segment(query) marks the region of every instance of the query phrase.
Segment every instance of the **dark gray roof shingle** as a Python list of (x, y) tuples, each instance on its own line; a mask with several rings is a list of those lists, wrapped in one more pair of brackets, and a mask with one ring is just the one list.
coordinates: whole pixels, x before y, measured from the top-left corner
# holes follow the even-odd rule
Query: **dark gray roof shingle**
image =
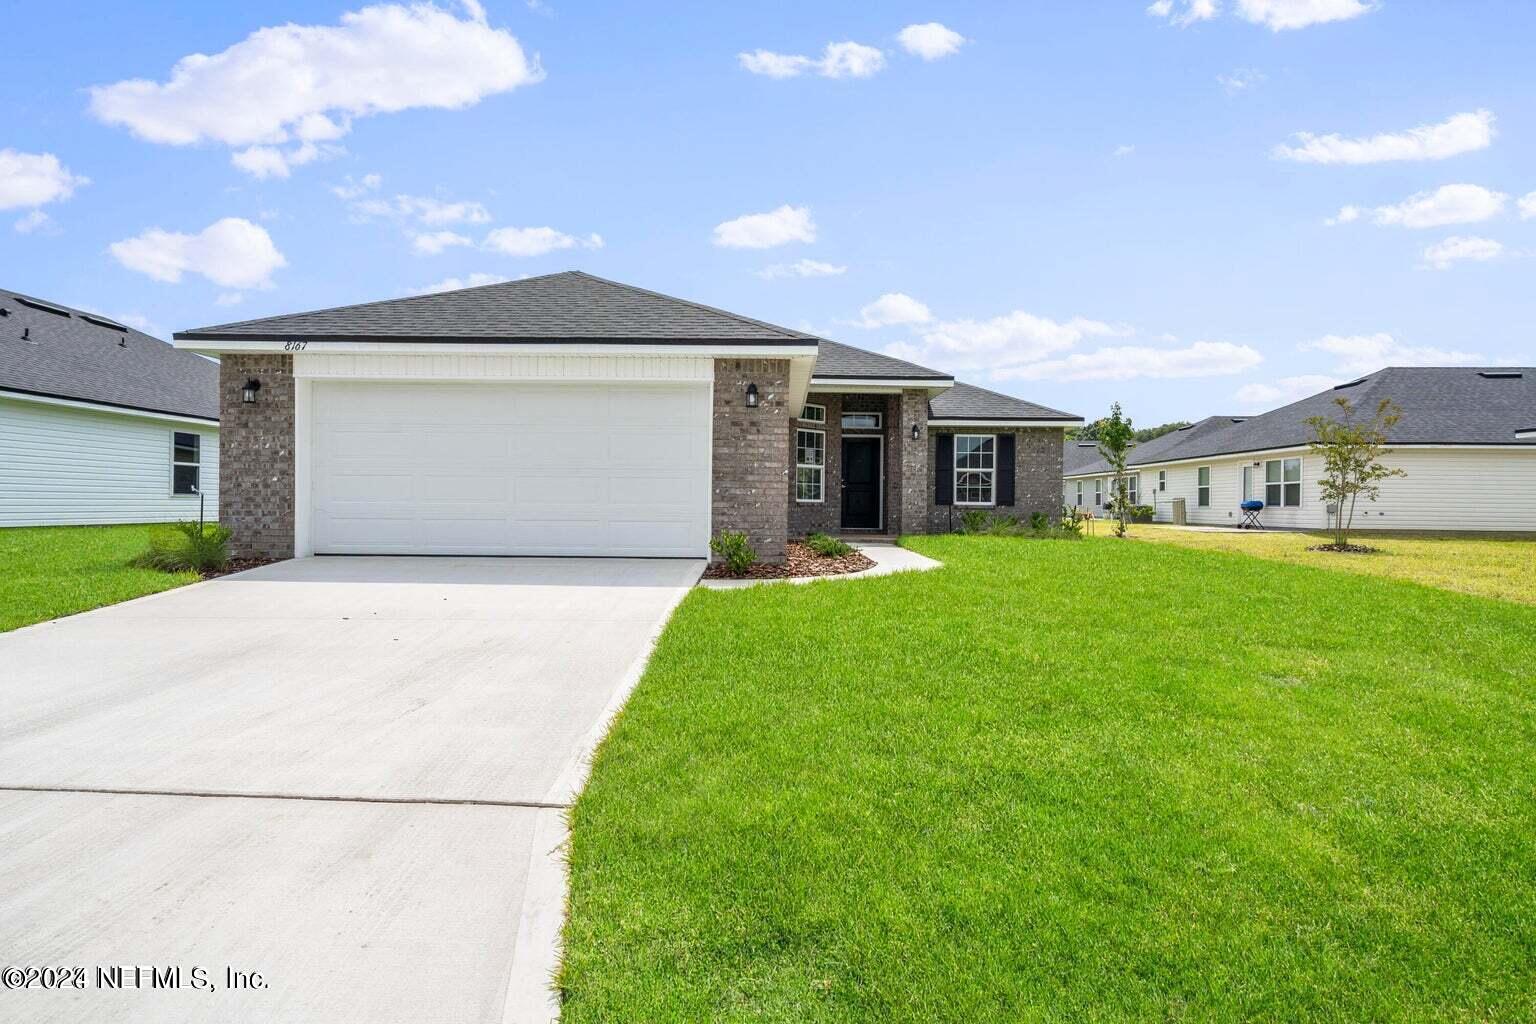
[(818, 339), (819, 352), (814, 372), (814, 378), (854, 379), (871, 378), (930, 380), (945, 382), (953, 380), (951, 375), (890, 356), (865, 350), (826, 339)]
[(1082, 422), (1079, 416), (961, 382), (957, 383), (929, 400), (929, 419), (1032, 420), (1061, 420), (1064, 426)]
[(814, 336), (573, 270), (531, 278), (471, 288), (217, 325), (175, 334), (178, 340), (219, 340), (354, 339), (411, 341), (610, 342), (696, 342), (791, 345), (816, 343)]
[[(126, 408), (217, 420), (219, 415), (218, 364), (194, 353), (178, 350), (165, 342), (97, 315), (14, 292), (0, 290), (0, 382), (0, 389)], [(60, 312), (48, 312), (26, 302), (52, 307)]]

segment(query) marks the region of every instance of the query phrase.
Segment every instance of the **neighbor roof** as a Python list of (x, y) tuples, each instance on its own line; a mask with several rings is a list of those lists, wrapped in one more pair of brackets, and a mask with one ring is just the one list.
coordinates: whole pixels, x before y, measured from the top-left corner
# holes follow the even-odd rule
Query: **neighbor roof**
[(992, 421), (1021, 420), (1060, 420), (1064, 426), (1081, 422), (1082, 417), (957, 381), (954, 386), (931, 398), (929, 402), (929, 419), (934, 420), (983, 420)]
[(179, 350), (161, 340), (102, 316), (19, 293), (0, 290), (0, 390), (218, 421), (218, 363), (196, 354)]
[(817, 379), (877, 379), (930, 380), (946, 383), (953, 381), (952, 375), (889, 356), (824, 339), (818, 339), (819, 351), (813, 376)]
[[(1127, 463), (1132, 466), (1305, 446), (1313, 434), (1306, 421), (1313, 416), (1338, 417), (1337, 398), (1347, 398), (1359, 417), (1370, 417), (1381, 400), (1390, 400), (1401, 409), (1401, 420), (1386, 432), (1389, 444), (1480, 445), (1536, 447), (1536, 436), (1525, 434), (1536, 402), (1536, 367), (1389, 367), (1270, 412), (1250, 417), (1210, 417), (1186, 429), (1141, 446), (1132, 451)], [(1108, 471), (1101, 461), (1069, 472), (1076, 476)]]
[(596, 277), (580, 271), (567, 271), (497, 284), (224, 324), (176, 333), (176, 340), (349, 340), (435, 342), (535, 342), (812, 344), (818, 340), (814, 336), (666, 295)]
[[(1127, 465), (1161, 461), (1167, 458), (1170, 451), (1200, 438), (1242, 422), (1245, 417), (1223, 415), (1208, 417), (1190, 425), (1141, 443), (1133, 444), (1128, 454)], [(1080, 442), (1068, 440), (1064, 452), (1064, 475), (1104, 475), (1113, 471), (1098, 452), (1096, 442), (1087, 442), (1087, 447), (1072, 448)]]

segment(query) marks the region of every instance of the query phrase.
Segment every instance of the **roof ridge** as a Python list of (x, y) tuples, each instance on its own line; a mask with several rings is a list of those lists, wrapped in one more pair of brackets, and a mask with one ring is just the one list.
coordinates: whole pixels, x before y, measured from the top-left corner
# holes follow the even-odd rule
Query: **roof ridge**
[(797, 339), (814, 339), (815, 336), (768, 322), (749, 317), (706, 304), (602, 277), (580, 270), (570, 270), (559, 273), (584, 278), (617, 288), (669, 301), (675, 302), (741, 322), (764, 328)]

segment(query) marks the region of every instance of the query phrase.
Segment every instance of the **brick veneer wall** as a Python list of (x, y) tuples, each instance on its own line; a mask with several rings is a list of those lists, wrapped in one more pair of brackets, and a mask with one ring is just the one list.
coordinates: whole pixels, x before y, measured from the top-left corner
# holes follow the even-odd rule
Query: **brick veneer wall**
[[(885, 525), (886, 532), (899, 532), (901, 512), (901, 429), (894, 415), (898, 407), (890, 395), (815, 393), (808, 396), (807, 403), (826, 406), (826, 424), (802, 423), (796, 418), (800, 410), (792, 410), (789, 431), (790, 454), (789, 519), (789, 537), (798, 538), (812, 532), (836, 534), (841, 531), (842, 499), (842, 439), (846, 436), (882, 436)], [(801, 428), (825, 430), (827, 447), (824, 477), (824, 502), (803, 502), (796, 501), (794, 483), (795, 433)], [(846, 435), (840, 426), (843, 412), (881, 412), (883, 427), (881, 431), (851, 431)]]
[[(291, 356), (274, 354), (223, 355), (220, 364), (220, 522), (232, 530), (231, 554), (236, 557), (292, 558), (294, 550), (295, 495), (294, 426), (294, 387)], [(248, 379), (257, 379), (261, 385), (255, 404), (242, 403), (241, 390)]]
[[(789, 427), (791, 412), (787, 406), (790, 364), (787, 359), (717, 359), (714, 366), (713, 425), (712, 535), (725, 530), (743, 530), (763, 561), (783, 561), (788, 531), (788, 504), (791, 497), (792, 457)], [(748, 383), (755, 383), (759, 391), (759, 406), (753, 410), (746, 407), (745, 393)]]
[[(896, 504), (899, 514), (898, 522), (901, 532), (915, 534), (930, 532), (930, 519), (927, 513), (933, 493), (929, 470), (932, 460), (927, 422), (928, 408), (928, 395), (926, 391), (909, 389), (902, 392), (897, 403), (900, 411), (898, 419), (900, 465), (897, 477), (898, 488)], [(920, 437), (915, 443), (910, 437), (913, 422), (919, 425)]]
[(1062, 508), (1062, 464), (1063, 430), (1056, 428), (1029, 428), (1009, 431), (995, 428), (976, 428), (968, 430), (943, 429), (929, 432), (928, 453), (929, 463), (925, 501), (930, 532), (941, 533), (958, 529), (962, 512), (973, 506), (938, 506), (934, 500), (936, 476), (936, 433), (1015, 434), (1015, 505), (997, 510), (1026, 522), (1033, 513), (1040, 512), (1056, 519)]

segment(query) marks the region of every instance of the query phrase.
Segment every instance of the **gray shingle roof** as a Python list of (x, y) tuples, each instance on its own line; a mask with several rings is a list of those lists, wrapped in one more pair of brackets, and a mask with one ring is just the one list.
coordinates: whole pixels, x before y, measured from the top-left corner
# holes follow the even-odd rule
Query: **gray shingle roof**
[(814, 378), (844, 378), (930, 379), (941, 382), (947, 382), (953, 379), (951, 375), (903, 360), (825, 339), (818, 339), (819, 351), (814, 372)]
[(724, 343), (802, 345), (816, 342), (816, 337), (681, 299), (599, 278), (579, 271), (568, 271), (498, 284), (224, 324), (176, 333), (177, 340), (344, 340), (565, 342)]
[(1081, 422), (1079, 416), (961, 382), (957, 382), (954, 386), (931, 398), (929, 404), (929, 419), (1034, 420), (1062, 420), (1064, 426)]
[[(1165, 434), (1146, 442), (1134, 445), (1128, 454), (1127, 465), (1131, 466), (1159, 461), (1168, 458), (1170, 452), (1200, 438), (1225, 429), (1243, 421), (1245, 417), (1220, 415), (1207, 417), (1188, 426)], [(1081, 449), (1070, 458), (1064, 456), (1064, 475), (1103, 475), (1112, 472), (1108, 464), (1097, 452), (1095, 444), (1088, 448)]]
[[(181, 351), (156, 338), (94, 314), (14, 292), (0, 292), (0, 389), (128, 408), (218, 420), (218, 364), (194, 353)], [(59, 311), (51, 312), (26, 303), (39, 303)]]

